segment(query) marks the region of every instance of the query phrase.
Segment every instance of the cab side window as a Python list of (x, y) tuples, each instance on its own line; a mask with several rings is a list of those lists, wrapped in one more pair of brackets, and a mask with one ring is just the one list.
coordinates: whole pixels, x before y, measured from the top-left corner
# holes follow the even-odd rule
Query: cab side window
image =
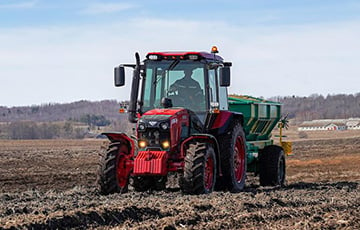
[(217, 89), (215, 70), (214, 69), (210, 69), (208, 73), (209, 81), (209, 92), (210, 102), (218, 102)]

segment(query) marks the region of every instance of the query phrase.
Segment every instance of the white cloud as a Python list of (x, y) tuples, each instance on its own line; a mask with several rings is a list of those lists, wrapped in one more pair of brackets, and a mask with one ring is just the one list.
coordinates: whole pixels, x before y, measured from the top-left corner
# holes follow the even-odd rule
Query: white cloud
[(21, 2), (9, 4), (1, 4), (0, 2), (0, 9), (16, 9), (33, 8), (37, 3), (37, 1), (24, 1), (26, 2)]
[(80, 13), (87, 14), (101, 14), (112, 13), (126, 10), (138, 7), (138, 6), (134, 4), (124, 3), (92, 3), (82, 10), (81, 9)]
[(198, 22), (183, 20), (140, 19), (105, 25), (88, 25), (88, 26), (0, 29), (0, 105), (20, 105), (39, 104), (49, 102), (69, 102), (82, 99), (92, 100), (113, 99), (123, 100), (129, 98), (131, 72), (129, 72), (125, 88), (117, 88), (113, 87), (113, 67), (121, 63), (134, 63), (134, 52), (139, 51), (143, 58), (148, 51), (183, 50), (193, 50), (208, 51), (212, 45), (217, 45), (224, 60), (233, 62), (230, 92), (257, 96), (296, 95), (309, 95), (313, 93), (352, 93), (359, 92), (360, 78), (360, 44), (357, 40), (360, 36), (359, 21), (298, 27), (238, 28), (219, 22)]

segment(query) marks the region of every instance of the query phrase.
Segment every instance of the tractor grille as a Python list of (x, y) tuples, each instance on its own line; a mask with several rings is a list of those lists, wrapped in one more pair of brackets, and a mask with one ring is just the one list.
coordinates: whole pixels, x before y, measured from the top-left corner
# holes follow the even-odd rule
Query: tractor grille
[(170, 135), (169, 131), (159, 131), (159, 129), (157, 128), (149, 128), (144, 132), (140, 133), (140, 138), (141, 140), (145, 140), (147, 143), (147, 147), (150, 148), (161, 148), (161, 144), (162, 142), (167, 140), (170, 141)]

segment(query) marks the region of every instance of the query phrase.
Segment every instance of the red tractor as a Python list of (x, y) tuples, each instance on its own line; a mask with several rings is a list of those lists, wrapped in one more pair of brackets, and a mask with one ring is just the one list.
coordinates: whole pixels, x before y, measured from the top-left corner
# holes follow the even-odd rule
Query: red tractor
[[(231, 63), (223, 61), (221, 57), (217, 55), (217, 48), (213, 47), (211, 53), (203, 52), (156, 52), (148, 53), (145, 60), (141, 64), (139, 54), (135, 54), (137, 64), (125, 64), (115, 68), (115, 86), (121, 86), (125, 84), (125, 66), (134, 68), (129, 106), (127, 110), (130, 122), (136, 123), (136, 138), (120, 132), (103, 133), (111, 141), (101, 160), (98, 179), (98, 184), (103, 195), (118, 192), (126, 192), (130, 182), (136, 191), (144, 191), (150, 189), (162, 190), (166, 187), (167, 178), (169, 173), (177, 173), (181, 190), (187, 194), (198, 194), (211, 193), (214, 189), (238, 192), (244, 188), (247, 168), (247, 145), (245, 137), (244, 118), (242, 113), (229, 110), (229, 104), (227, 88), (230, 84), (230, 71)], [(285, 161), (280, 152), (281, 168), (277, 166), (277, 174), (264, 182), (276, 184), (283, 184), (285, 176)]]

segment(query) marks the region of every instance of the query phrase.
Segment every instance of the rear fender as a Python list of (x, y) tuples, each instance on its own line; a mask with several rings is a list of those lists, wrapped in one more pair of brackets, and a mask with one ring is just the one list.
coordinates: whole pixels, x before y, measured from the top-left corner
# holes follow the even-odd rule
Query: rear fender
[(222, 111), (218, 114), (217, 114), (211, 122), (210, 128), (215, 135), (221, 135), (226, 133), (230, 131), (232, 128), (234, 124), (239, 123), (243, 126), (243, 114), (241, 113), (230, 111)]
[(233, 120), (237, 121), (238, 122), (242, 125), (243, 128), (244, 126), (244, 118), (242, 113), (233, 113)]
[(243, 115), (242, 113), (232, 112), (232, 115), (230, 116), (225, 129), (227, 131), (225, 131), (226, 133), (230, 131), (232, 131), (232, 129), (234, 126), (234, 125), (238, 123), (241, 124), (242, 127), (244, 127), (244, 120)]
[(106, 132), (101, 134), (104, 135), (112, 142), (118, 142), (125, 143), (128, 147), (130, 151), (129, 151), (131, 156), (134, 156), (136, 147), (135, 140), (130, 137), (126, 134), (122, 132)]
[(181, 155), (184, 159), (185, 158), (186, 152), (186, 145), (193, 141), (197, 141), (209, 143), (213, 145), (216, 157), (217, 165), (217, 170), (219, 175), (222, 175), (221, 170), (221, 164), (219, 146), (217, 139), (213, 136), (209, 134), (193, 134), (182, 142), (181, 147)]

